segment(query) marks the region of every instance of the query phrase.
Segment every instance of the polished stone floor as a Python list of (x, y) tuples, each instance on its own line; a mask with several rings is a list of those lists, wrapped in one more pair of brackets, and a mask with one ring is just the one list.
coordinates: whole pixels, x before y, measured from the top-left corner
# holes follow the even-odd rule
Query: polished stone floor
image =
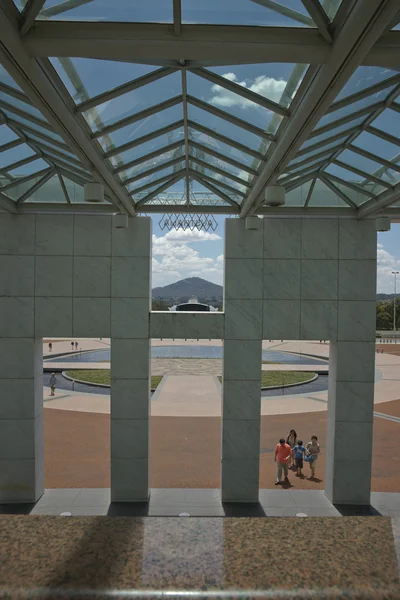
[[(385, 517), (365, 517), (289, 519), (231, 518), (102, 517), (77, 516), (70, 518), (47, 516), (0, 515), (0, 598), (10, 600), (38, 598), (42, 600), (81, 599), (91, 600), (139, 598), (152, 600), (158, 598), (209, 600), (258, 599), (313, 600), (398, 600), (400, 592), (399, 575), (391, 518)], [(90, 498), (80, 490), (77, 501), (81, 495), (88, 503)]]

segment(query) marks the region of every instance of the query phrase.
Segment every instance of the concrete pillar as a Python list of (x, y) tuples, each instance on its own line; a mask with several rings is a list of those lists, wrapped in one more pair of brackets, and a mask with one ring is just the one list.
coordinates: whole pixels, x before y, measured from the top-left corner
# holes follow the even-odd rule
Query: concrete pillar
[(222, 419), (222, 455), (221, 494), (223, 502), (258, 502), (259, 480), (260, 431), (260, 411), (261, 395), (260, 390), (262, 347), (263, 250), (263, 222), (259, 219), (259, 229), (245, 230), (245, 220), (227, 219), (226, 224), (225, 255), (225, 334), (224, 349)]
[(111, 500), (119, 502), (143, 502), (148, 500), (149, 492), (149, 428), (150, 406), (150, 355), (149, 322), (151, 294), (151, 219), (139, 217), (134, 219), (129, 219), (129, 227), (125, 229), (113, 229), (112, 245), (111, 302)]
[(334, 504), (370, 504), (373, 426), (376, 310), (376, 233), (374, 221), (359, 222), (339, 220), (339, 229), (338, 330), (337, 335), (337, 342), (331, 343), (330, 350), (325, 490), (327, 496)]
[(35, 337), (34, 315), (35, 217), (3, 215), (0, 220), (0, 503), (36, 502), (43, 493), (43, 466), (44, 460), (43, 437), (42, 364), (42, 340)]

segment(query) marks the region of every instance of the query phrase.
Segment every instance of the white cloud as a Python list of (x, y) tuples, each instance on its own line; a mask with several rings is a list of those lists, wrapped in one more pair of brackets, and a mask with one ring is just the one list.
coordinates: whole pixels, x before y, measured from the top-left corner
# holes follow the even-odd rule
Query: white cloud
[(152, 287), (163, 286), (188, 277), (201, 277), (218, 284), (222, 284), (223, 270), (223, 259), (222, 254), (215, 259), (207, 256), (202, 256), (199, 251), (191, 247), (190, 244), (201, 242), (219, 242), (222, 238), (216, 234), (202, 231), (186, 231), (179, 229), (171, 231), (160, 237), (153, 235), (153, 253), (152, 268), (153, 278)]
[[(239, 81), (237, 77), (234, 73), (227, 73), (221, 76), (226, 79), (250, 90), (279, 104), (279, 102), (287, 84), (286, 80), (279, 80), (263, 75), (256, 77), (250, 85), (245, 81)], [(227, 108), (237, 106), (244, 109), (257, 106), (253, 102), (234, 93), (219, 85), (215, 84), (211, 87), (213, 94), (210, 103), (214, 105)]]
[[(379, 243), (377, 245), (377, 289), (378, 293), (393, 293), (394, 289), (394, 277), (391, 271), (400, 271), (400, 259), (398, 259), (385, 250), (383, 244)], [(397, 292), (400, 292), (400, 280), (398, 280)]]

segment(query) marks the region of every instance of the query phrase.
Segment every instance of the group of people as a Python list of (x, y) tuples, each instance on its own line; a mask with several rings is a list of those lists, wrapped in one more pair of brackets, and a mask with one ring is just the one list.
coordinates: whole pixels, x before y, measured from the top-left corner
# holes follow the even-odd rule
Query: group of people
[(313, 435), (308, 443), (304, 447), (303, 441), (299, 439), (295, 430), (291, 429), (286, 439), (281, 438), (275, 449), (275, 461), (277, 464), (277, 474), (276, 485), (282, 484), (282, 471), (284, 476), (284, 482), (289, 483), (288, 474), (288, 469), (293, 467), (296, 471), (296, 476), (302, 476), (304, 462), (308, 462), (310, 467), (311, 475), (310, 479), (315, 479), (315, 473), (317, 460), (320, 453), (320, 448), (317, 436)]

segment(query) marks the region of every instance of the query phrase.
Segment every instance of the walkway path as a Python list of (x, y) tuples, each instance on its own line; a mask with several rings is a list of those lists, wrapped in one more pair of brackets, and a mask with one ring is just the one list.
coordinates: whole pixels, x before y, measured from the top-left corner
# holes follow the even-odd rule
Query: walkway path
[[(175, 416), (221, 416), (220, 386), (215, 376), (221, 374), (221, 361), (217, 359), (152, 359), (152, 374), (167, 374), (152, 401), (152, 415)], [(319, 392), (291, 395), (289, 388), (286, 396), (262, 397), (261, 414), (266, 415), (292, 414), (310, 412), (322, 412), (327, 410), (327, 392)], [(44, 388), (45, 407), (76, 411), (110, 413), (110, 395), (76, 393), (60, 390), (51, 401), (48, 388)], [(378, 377), (375, 386), (375, 404), (396, 400), (400, 398), (400, 356), (385, 354), (376, 354), (376, 365)], [(329, 358), (329, 345), (317, 342), (274, 342), (263, 342), (263, 348)], [(280, 365), (264, 364), (263, 370), (307, 370), (323, 372), (328, 368), (324, 365)], [(87, 349), (107, 346), (110, 340), (85, 340), (88, 344)], [(182, 345), (183, 341), (162, 340), (153, 340), (154, 345), (170, 345), (174, 343)], [(219, 340), (206, 341), (202, 340), (201, 345), (209, 344), (213, 345), (222, 344)], [(105, 367), (106, 363), (93, 363), (93, 367)], [(60, 342), (60, 346), (66, 346), (62, 351), (69, 350), (67, 342)], [(198, 345), (198, 340), (185, 342), (189, 345)], [(53, 341), (53, 347), (58, 353), (59, 349)], [(67, 368), (72, 369), (74, 364), (68, 363)]]

